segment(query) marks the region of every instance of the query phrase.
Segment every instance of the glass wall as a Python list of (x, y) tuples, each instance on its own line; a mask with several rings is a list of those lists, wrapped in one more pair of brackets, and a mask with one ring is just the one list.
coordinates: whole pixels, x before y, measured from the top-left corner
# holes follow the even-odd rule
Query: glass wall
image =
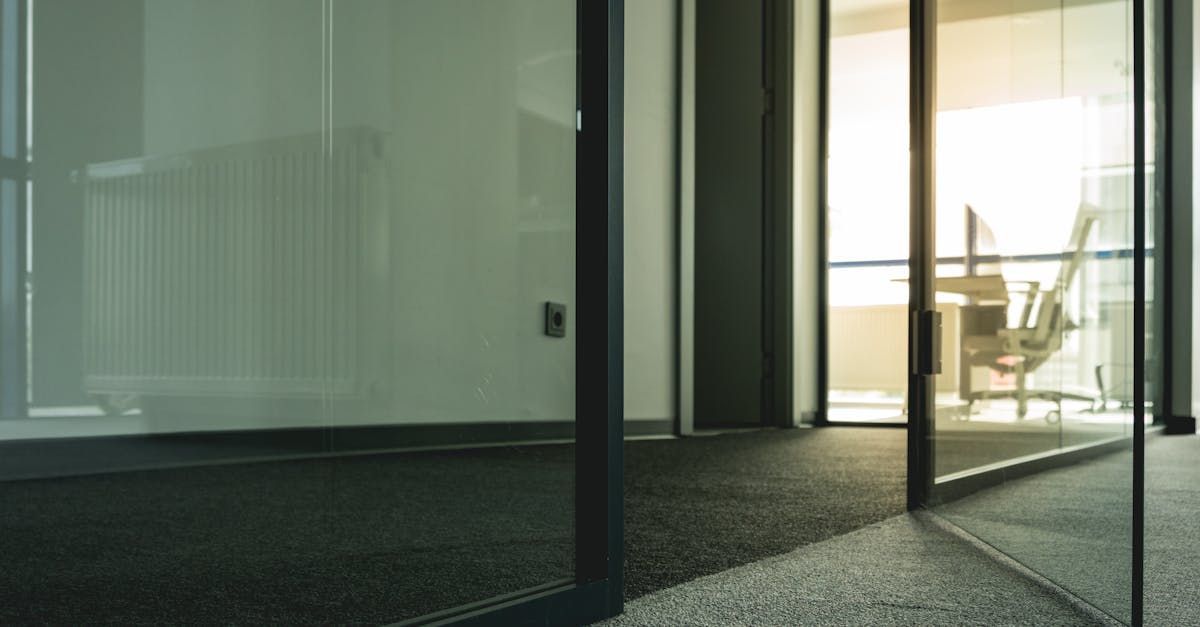
[[(0, 0), (0, 249), (6, 272), (0, 279), (0, 549), (3, 622), (93, 623), (98, 622), (391, 622), (574, 578), (574, 535), (576, 3), (569, 0), (255, 0)], [(532, 438), (557, 440), (557, 445), (513, 445)]]
[(870, 0), (830, 0), (828, 56), (827, 134), (828, 314), (828, 390), (828, 418), (832, 421), (903, 422), (906, 387), (908, 274), (908, 6), (898, 2), (886, 6)]
[[(906, 422), (908, 307), (909, 154), (908, 5), (904, 2), (880, 2), (876, 0), (830, 0), (830, 31), (828, 69), (828, 137), (827, 186), (829, 319), (828, 346), (828, 417), (831, 422)], [(938, 276), (959, 276), (979, 251), (968, 243), (968, 229), (974, 218), (969, 208), (938, 207), (938, 223), (947, 226), (937, 233), (938, 264)], [(957, 331), (947, 327), (943, 337), (943, 363), (956, 363)], [(958, 377), (943, 377), (938, 383), (941, 394), (954, 394)]]
[[(937, 36), (937, 176), (938, 246), (950, 234), (966, 233), (966, 258), (961, 276), (939, 278), (936, 287), (948, 328), (957, 329), (955, 367), (938, 378), (956, 377), (955, 393), (939, 395), (934, 439), (935, 498), (949, 500), (967, 477), (1014, 463), (1106, 443), (1115, 452), (1078, 464), (1007, 482), (937, 508), (948, 519), (1120, 620), (1131, 620), (1131, 453), (1134, 377), (1133, 324), (1133, 122), (1131, 2), (1121, 1), (1074, 3), (939, 0)], [(967, 215), (967, 225), (940, 219), (952, 210)]]

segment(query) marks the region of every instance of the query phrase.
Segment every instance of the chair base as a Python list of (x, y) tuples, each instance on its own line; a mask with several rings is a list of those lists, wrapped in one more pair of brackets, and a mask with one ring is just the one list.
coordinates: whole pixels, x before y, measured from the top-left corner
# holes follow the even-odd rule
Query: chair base
[(1014, 390), (978, 391), (969, 393), (965, 399), (968, 405), (964, 420), (970, 420), (971, 406), (976, 402), (984, 400), (1014, 400), (1018, 402), (1017, 417), (1021, 421), (1027, 416), (1027, 408), (1026, 401), (1031, 400), (1043, 400), (1055, 403), (1056, 407), (1048, 412), (1044, 417), (1047, 423), (1054, 424), (1060, 421), (1062, 416), (1061, 405), (1064, 400), (1075, 400), (1089, 402), (1092, 406), (1090, 411), (1096, 411), (1097, 397), (1058, 390), (1024, 390), (1012, 389)]

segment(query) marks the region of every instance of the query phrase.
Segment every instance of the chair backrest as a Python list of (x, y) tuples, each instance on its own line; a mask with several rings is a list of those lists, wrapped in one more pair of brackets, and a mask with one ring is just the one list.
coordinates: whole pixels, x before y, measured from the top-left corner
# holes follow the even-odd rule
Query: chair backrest
[(1060, 345), (1064, 319), (1063, 306), (1063, 296), (1070, 288), (1086, 256), (1086, 245), (1093, 225), (1098, 221), (1096, 207), (1081, 203), (1079, 208), (1066, 251), (1072, 254), (1063, 260), (1053, 288), (1041, 292), (1037, 320), (1034, 326), (1033, 340), (1038, 343), (1046, 342)]

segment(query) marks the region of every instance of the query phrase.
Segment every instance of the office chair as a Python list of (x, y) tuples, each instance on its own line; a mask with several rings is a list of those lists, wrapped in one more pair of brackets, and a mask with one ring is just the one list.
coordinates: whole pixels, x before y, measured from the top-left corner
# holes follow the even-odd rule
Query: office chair
[(1069, 242), (1070, 257), (1063, 260), (1054, 286), (1043, 290), (1037, 281), (1023, 282), (1027, 288), (1021, 291), (1024, 301), (1019, 324), (1012, 328), (1007, 327), (1007, 304), (971, 305), (964, 306), (964, 320), (961, 350), (964, 374), (968, 374), (970, 366), (985, 366), (998, 373), (1015, 375), (1015, 388), (1008, 390), (970, 390), (969, 375), (960, 383), (960, 396), (968, 403), (964, 418), (969, 420), (973, 403), (981, 400), (1012, 399), (1017, 400), (1017, 417), (1022, 420), (1027, 415), (1029, 399), (1049, 400), (1057, 405), (1044, 417), (1049, 424), (1061, 420), (1062, 400), (1069, 399), (1096, 403), (1093, 397), (1056, 390), (1034, 390), (1027, 387), (1027, 376), (1035, 371), (1061, 349), (1064, 333), (1078, 327), (1065, 316), (1062, 298), (1071, 286), (1086, 253), (1086, 242), (1096, 219), (1094, 210), (1081, 205)]

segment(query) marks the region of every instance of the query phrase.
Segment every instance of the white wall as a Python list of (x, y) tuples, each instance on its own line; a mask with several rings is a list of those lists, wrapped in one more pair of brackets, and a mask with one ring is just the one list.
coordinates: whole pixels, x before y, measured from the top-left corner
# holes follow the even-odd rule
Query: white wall
[(153, 0), (144, 3), (144, 68), (118, 67), (108, 69), (113, 75), (144, 74), (144, 97), (145, 155), (156, 155), (320, 131), (323, 88), (322, 62), (322, 16), (318, 2), (299, 3), (283, 0), (240, 2), (234, 0)]
[(625, 3), (625, 152), (624, 156), (625, 318), (625, 415), (627, 420), (674, 418), (674, 407), (676, 335), (675, 258), (676, 189), (675, 180), (675, 3), (671, 0), (641, 0)]

